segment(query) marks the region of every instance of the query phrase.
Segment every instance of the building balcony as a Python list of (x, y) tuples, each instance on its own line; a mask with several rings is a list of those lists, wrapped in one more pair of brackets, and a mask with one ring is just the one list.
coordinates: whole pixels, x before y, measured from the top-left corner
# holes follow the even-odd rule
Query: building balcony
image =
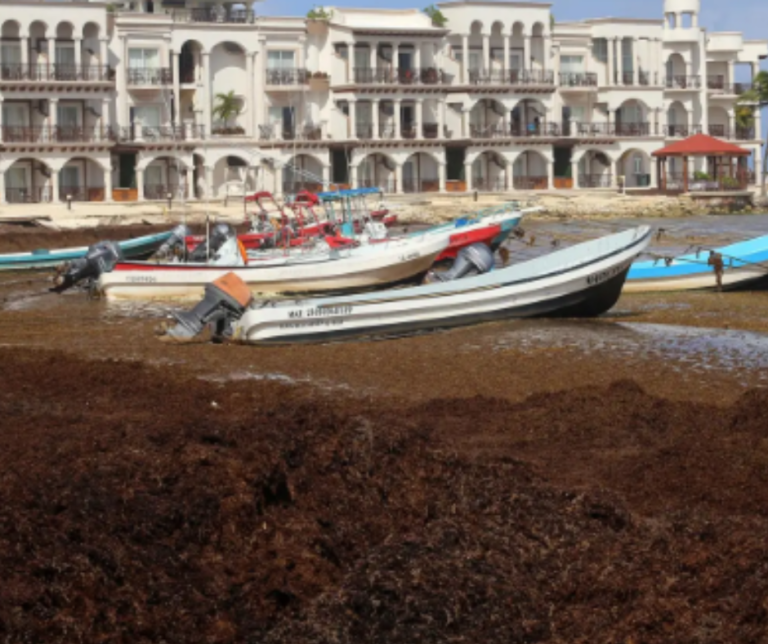
[(306, 69), (294, 68), (286, 68), (282, 69), (266, 69), (266, 84), (274, 86), (297, 86), (306, 85), (309, 80), (309, 74)]
[(728, 125), (718, 124), (710, 124), (708, 128), (709, 135), (718, 138), (748, 141), (755, 140), (756, 134), (754, 127), (737, 127), (732, 130)]
[(50, 187), (13, 187), (15, 188), (6, 187), (5, 192), (6, 202), (10, 204), (37, 203), (48, 203), (52, 201)]
[(83, 186), (60, 186), (58, 198), (62, 201), (95, 202), (100, 202), (105, 200), (106, 190), (104, 186), (95, 187)]
[(373, 128), (372, 124), (357, 124), (355, 129), (356, 137), (359, 139), (368, 140), (373, 139)]
[(702, 133), (702, 126), (674, 125), (666, 125), (662, 127), (664, 135), (668, 138), (686, 138), (693, 135)]
[(537, 85), (554, 86), (554, 72), (543, 70), (517, 70), (495, 71), (473, 70), (469, 69), (469, 84), (476, 85), (501, 85), (524, 86)]
[(203, 125), (192, 124), (161, 126), (145, 126), (138, 124), (121, 127), (117, 129), (117, 140), (121, 142), (143, 142), (166, 141), (181, 141), (200, 140), (205, 138), (205, 129)]
[(629, 137), (633, 137), (637, 138), (651, 136), (651, 124), (648, 122), (632, 122), (630, 123), (617, 123), (613, 124), (613, 132), (616, 136)]
[(90, 65), (82, 66), (49, 64), (45, 65), (1, 64), (0, 69), (0, 82), (17, 82), (21, 81), (30, 82), (115, 82), (115, 70), (108, 66), (94, 66)]
[(127, 69), (127, 82), (128, 86), (146, 87), (165, 86), (173, 83), (173, 76), (172, 69), (167, 67), (159, 68), (143, 68), (139, 69), (135, 68), (131, 68)]
[(559, 75), (559, 83), (561, 88), (596, 88), (598, 84), (598, 78), (596, 73), (584, 73), (580, 72), (576, 73), (572, 72), (561, 72)]
[(35, 143), (39, 144), (58, 143), (99, 143), (116, 140), (112, 128), (69, 126), (45, 126), (33, 127), (11, 126), (2, 126), (2, 140), (4, 144), (21, 143)]
[(300, 127), (280, 126), (275, 124), (259, 125), (259, 139), (263, 141), (278, 141), (282, 140), (289, 141), (322, 141), (322, 127), (310, 124)]
[(441, 70), (434, 67), (426, 67), (428, 68), (412, 69), (372, 68), (353, 68), (353, 83), (366, 85), (371, 84), (424, 85), (439, 85), (451, 83), (451, 77)]
[(405, 193), (437, 192), (439, 191), (439, 178), (424, 179), (406, 178), (404, 177), (402, 181), (403, 191)]
[(606, 174), (580, 174), (578, 178), (579, 186), (581, 188), (595, 189), (598, 188), (612, 188), (612, 176), (611, 172)]
[(613, 136), (615, 135), (614, 124), (608, 123), (596, 123), (575, 122), (571, 123), (570, 131), (573, 135), (581, 137), (598, 137)]
[(724, 75), (707, 76), (707, 88), (711, 93), (733, 96), (738, 96), (752, 89), (752, 83), (727, 83)]
[(669, 90), (682, 90), (701, 89), (701, 77), (697, 75), (692, 76), (680, 75), (673, 75), (667, 77), (665, 80), (665, 87)]
[(218, 5), (213, 7), (184, 9), (175, 9), (171, 11), (171, 17), (174, 22), (185, 23), (206, 23), (229, 24), (254, 24), (256, 16), (255, 12), (249, 9)]
[(627, 72), (619, 72), (615, 73), (614, 80), (615, 84), (626, 86), (649, 86), (651, 83), (651, 75), (649, 72), (637, 71), (637, 78), (635, 78), (635, 73), (631, 71)]

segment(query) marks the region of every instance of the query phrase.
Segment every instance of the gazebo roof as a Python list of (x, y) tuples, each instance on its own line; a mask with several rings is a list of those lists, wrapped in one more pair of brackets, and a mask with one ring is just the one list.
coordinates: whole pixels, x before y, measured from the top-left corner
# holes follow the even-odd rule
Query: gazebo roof
[(652, 153), (656, 157), (675, 157), (698, 156), (747, 156), (751, 154), (748, 150), (722, 140), (702, 134), (697, 134), (680, 141), (676, 142)]

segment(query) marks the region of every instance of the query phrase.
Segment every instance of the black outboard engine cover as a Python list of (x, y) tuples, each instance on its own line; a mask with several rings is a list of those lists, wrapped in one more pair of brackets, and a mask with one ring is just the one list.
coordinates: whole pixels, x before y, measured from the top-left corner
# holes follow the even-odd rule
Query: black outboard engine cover
[(494, 258), (493, 253), (488, 246), (482, 243), (475, 243), (459, 250), (456, 258), (452, 266), (449, 270), (442, 272), (432, 272), (428, 275), (434, 281), (440, 281), (444, 282), (486, 273), (490, 271), (494, 266)]
[(186, 248), (185, 238), (191, 235), (190, 229), (184, 224), (178, 224), (171, 232), (171, 234), (161, 246), (157, 250), (154, 255), (158, 259), (165, 259), (174, 255), (177, 250), (184, 252)]
[(209, 324), (214, 324), (214, 337), (231, 336), (232, 324), (242, 316), (251, 300), (251, 294), (246, 285), (240, 280), (232, 275), (205, 285), (205, 298), (189, 311), (172, 313), (177, 322), (175, 326), (165, 331), (165, 335), (176, 340), (188, 340), (196, 336)]
[[(209, 258), (214, 256), (215, 254), (227, 240), (236, 235), (235, 231), (230, 225), (223, 223), (219, 223), (211, 230), (209, 240), (204, 241), (194, 248), (188, 259), (192, 262), (204, 262)], [(210, 242), (210, 247), (207, 243)]]
[(89, 247), (85, 256), (63, 264), (57, 270), (57, 274), (54, 279), (54, 286), (51, 290), (55, 292), (63, 292), (83, 280), (95, 280), (103, 273), (111, 271), (117, 263), (124, 259), (121, 248), (117, 243), (110, 241), (101, 241)]

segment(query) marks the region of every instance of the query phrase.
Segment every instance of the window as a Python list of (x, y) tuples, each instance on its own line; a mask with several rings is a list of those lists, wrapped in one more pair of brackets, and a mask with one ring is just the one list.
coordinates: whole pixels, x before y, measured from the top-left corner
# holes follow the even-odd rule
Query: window
[(368, 68), (370, 65), (370, 58), (371, 60), (370, 51), (368, 48), (355, 48), (354, 53), (354, 68)]
[(569, 74), (583, 73), (584, 69), (584, 60), (582, 56), (565, 55), (561, 55), (560, 60), (561, 72)]
[(594, 58), (601, 62), (607, 63), (608, 59), (608, 48), (607, 39), (603, 38), (598, 38), (593, 40), (593, 48), (592, 52)]
[(59, 66), (68, 66), (75, 67), (75, 46), (74, 42), (69, 42), (65, 41), (63, 42), (57, 41), (55, 44), (55, 64)]
[(59, 104), (57, 108), (57, 121), (59, 126), (63, 128), (77, 128), (80, 124), (80, 119), (78, 106), (70, 104)]
[(3, 122), (6, 127), (24, 127), (28, 126), (29, 118), (29, 114), (25, 105), (22, 104), (6, 103), (2, 106)]
[(60, 185), (63, 190), (78, 188), (80, 185), (80, 170), (78, 166), (65, 166), (60, 173)]
[(631, 39), (626, 38), (623, 39), (621, 44), (622, 62), (622, 68), (624, 73), (632, 73), (634, 70), (633, 43)]
[(642, 157), (638, 156), (633, 157), (633, 162), (634, 174), (637, 175), (644, 174), (643, 161)]
[(163, 186), (163, 166), (159, 165), (151, 165), (147, 166), (144, 172), (144, 180), (145, 186)]
[(146, 106), (138, 106), (134, 108), (134, 122), (139, 123), (146, 128), (159, 127), (161, 124), (161, 110), (160, 106), (154, 105), (148, 105)]
[(483, 68), (482, 61), (482, 53), (477, 51), (469, 51), (469, 69), (473, 71), (479, 71)]
[(286, 51), (275, 50), (271, 51), (268, 51), (267, 64), (267, 69), (290, 69), (294, 67), (294, 51)]
[(159, 67), (159, 49), (139, 48), (129, 48), (129, 69), (151, 69)]

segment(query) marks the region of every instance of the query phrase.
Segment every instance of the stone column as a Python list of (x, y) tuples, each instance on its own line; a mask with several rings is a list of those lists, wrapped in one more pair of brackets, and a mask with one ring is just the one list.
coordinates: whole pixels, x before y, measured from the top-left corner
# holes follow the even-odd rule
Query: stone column
[(392, 44), (392, 68), (396, 74), (399, 67), (399, 55), (400, 43), (396, 42)]
[(102, 102), (100, 123), (102, 138), (108, 138), (111, 130), (111, 117), (110, 113), (111, 105), (111, 100), (108, 98), (104, 98)]
[(369, 64), (375, 78), (375, 71), (377, 67), (377, 61), (378, 43), (371, 43), (369, 51)]
[(173, 50), (170, 52), (171, 56), (171, 60), (173, 84), (173, 101), (174, 113), (172, 116), (172, 123), (176, 125), (181, 125), (182, 121), (181, 116), (180, 91), (180, 84), (179, 53)]
[(359, 172), (360, 166), (356, 165), (350, 167), (350, 172), (351, 188), (356, 190), (359, 186)]
[(59, 193), (59, 170), (51, 169), (50, 186), (51, 184), (51, 202), (61, 201), (61, 196)]
[(621, 39), (614, 36), (613, 41), (614, 71), (614, 76), (610, 83), (613, 85), (621, 85), (623, 82), (622, 76), (623, 66), (621, 51)]
[(102, 74), (106, 74), (106, 68), (109, 64), (108, 39), (103, 39), (99, 39), (99, 59), (101, 67), (99, 73), (100, 78)]
[(469, 83), (469, 47), (468, 42), (469, 38), (468, 35), (462, 35), (462, 82), (466, 84)]
[(0, 204), (6, 203), (5, 181), (4, 176), (5, 178), (5, 171), (0, 169)]
[(487, 73), (491, 71), (490, 50), (490, 38), (488, 34), (482, 34), (483, 59), (483, 63), (484, 71)]
[(74, 51), (76, 74), (82, 70), (82, 38), (74, 38)]
[(514, 181), (514, 165), (512, 161), (508, 159), (505, 159), (505, 180), (506, 190), (509, 191), (513, 189)]
[(26, 35), (20, 38), (21, 54), (21, 63), (25, 70), (28, 71), (30, 62), (29, 59), (29, 39)]
[(438, 131), (437, 138), (442, 140), (445, 136), (445, 101), (442, 99), (437, 99), (437, 115)]
[(418, 97), (415, 101), (416, 136), (419, 138), (423, 138), (424, 125), (423, 118), (423, 99)]
[(579, 178), (578, 176), (579, 166), (578, 162), (572, 161), (571, 166), (572, 182), (572, 186), (575, 190), (579, 188)]
[(754, 156), (754, 166), (756, 186), (760, 186), (762, 183), (762, 176), (764, 170), (762, 164), (762, 159), (761, 148), (756, 148)]
[(326, 189), (329, 187), (331, 180), (331, 166), (328, 164), (324, 164), (322, 167), (322, 174), (323, 188)]
[[(552, 43), (552, 39), (551, 35), (547, 35), (545, 34), (543, 38), (544, 52), (544, 60), (542, 66), (542, 71), (546, 71), (553, 68), (551, 61), (552, 59), (551, 53)], [(591, 55), (585, 56), (588, 60), (591, 56)]]
[(438, 162), (438, 169), (439, 191), (441, 193), (446, 193), (446, 166), (445, 162)]
[(732, 108), (727, 110), (728, 120), (728, 126), (730, 134), (730, 138), (735, 139), (736, 137), (735, 114), (735, 110)]
[(472, 163), (465, 161), (464, 168), (465, 180), (466, 188), (466, 192), (470, 192), (473, 190), (472, 167)]
[(105, 189), (104, 200), (109, 203), (113, 202), (113, 173), (111, 165), (103, 170), (104, 174), (104, 183)]
[(213, 186), (213, 182), (214, 170), (212, 166), (204, 166), (205, 188), (205, 196), (214, 197)]
[(757, 107), (754, 112), (754, 119), (755, 139), (761, 139), (762, 135), (762, 128), (761, 109)]
[(402, 163), (398, 162), (396, 164), (395, 170), (396, 194), (403, 194), (403, 170)]
[(350, 133), (349, 138), (352, 139), (357, 139), (358, 137), (356, 126), (357, 126), (356, 115), (356, 99), (348, 98), (349, 112)]
[(420, 70), (422, 66), (421, 61), (421, 43), (416, 42), (414, 49), (414, 66), (416, 70)]
[(548, 181), (547, 184), (547, 189), (552, 190), (554, 183), (554, 162), (547, 162), (547, 177)]
[(507, 73), (510, 68), (510, 36), (507, 34), (503, 34), (503, 61), (502, 70), (504, 74), (506, 81), (507, 77)]
[(636, 37), (633, 37), (632, 42), (632, 60), (633, 66), (632, 65), (633, 74), (633, 85), (636, 86), (639, 84), (639, 50), (638, 44), (640, 40)]
[(523, 73), (531, 69), (531, 36), (526, 34), (523, 38), (524, 38), (523, 60), (522, 67)]
[(728, 84), (733, 84), (735, 81), (734, 65), (734, 61), (732, 59), (728, 61), (728, 78), (726, 82)]
[[(394, 126), (394, 137), (392, 138), (398, 139), (402, 137), (401, 130), (401, 99), (399, 98), (393, 99)], [(401, 189), (400, 183), (398, 183), (398, 188)]]
[(58, 106), (59, 98), (50, 98), (49, 101), (49, 117), (48, 117), (50, 129), (49, 136), (49, 140), (53, 141), (57, 140), (58, 134)]
[(372, 139), (377, 141), (380, 137), (380, 126), (379, 122), (380, 100), (379, 98), (373, 98), (371, 101), (372, 131)]
[(258, 137), (258, 124), (255, 117), (256, 110), (255, 107), (256, 101), (255, 88), (255, 52), (248, 51), (246, 54), (246, 108), (248, 116), (246, 119), (246, 135), (250, 137)]
[(137, 193), (137, 197), (138, 201), (144, 201), (144, 181), (143, 177), (144, 173), (143, 169), (137, 167), (135, 173), (136, 179)]
[(201, 79), (203, 91), (203, 123), (206, 132), (210, 134), (212, 131), (212, 100), (210, 72), (210, 52), (202, 52), (201, 57)]
[(462, 138), (467, 138), (469, 135), (469, 111), (462, 106), (461, 117), (461, 134)]

